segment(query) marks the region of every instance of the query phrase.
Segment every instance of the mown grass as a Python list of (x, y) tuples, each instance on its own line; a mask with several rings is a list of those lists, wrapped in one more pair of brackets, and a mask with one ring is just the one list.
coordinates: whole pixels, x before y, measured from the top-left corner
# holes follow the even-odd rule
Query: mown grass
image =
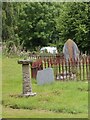
[(3, 112), (4, 116), (8, 116), (10, 118), (82, 118), (80, 117), (85, 118), (87, 118), (87, 115), (83, 113), (74, 114), (64, 113), (60, 113), (49, 111), (43, 110), (39, 110), (35, 109), (35, 110), (17, 109), (8, 108), (7, 106), (7, 108), (5, 107)]
[[(3, 117), (10, 117), (10, 113), (12, 113), (11, 117), (18, 117), (16, 118), (22, 117), (29, 117), (33, 118), (34, 117), (38, 118), (43, 117), (62, 117), (60, 118), (69, 117), (73, 117), (71, 118), (80, 117), (78, 118), (88, 117), (88, 84), (85, 82), (80, 81), (76, 82), (72, 81), (65, 82), (55, 81), (54, 83), (41, 86), (38, 86), (36, 80), (32, 80), (32, 84), (33, 92), (35, 92), (38, 94), (34, 97), (23, 97), (19, 96), (22, 92), (22, 67), (17, 62), (19, 58), (9, 58), (3, 57), (2, 72), (2, 91), (3, 95), (2, 99), (3, 107)], [(16, 116), (11, 112), (16, 112), (17, 115)], [(23, 114), (24, 112), (28, 114), (27, 115)], [(33, 114), (36, 113), (37, 111), (37, 114)], [(18, 112), (19, 110), (19, 114)]]

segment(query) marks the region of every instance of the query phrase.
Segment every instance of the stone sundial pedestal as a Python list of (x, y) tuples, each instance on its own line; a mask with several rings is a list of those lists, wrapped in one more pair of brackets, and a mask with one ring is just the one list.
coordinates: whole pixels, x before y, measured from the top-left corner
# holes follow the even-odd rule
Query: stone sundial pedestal
[(22, 68), (23, 80), (23, 94), (22, 92), (23, 96), (33, 96), (37, 94), (32, 92), (32, 88), (30, 76), (30, 66), (32, 63), (32, 61), (28, 60), (20, 60), (19, 59), (18, 64), (22, 64)]

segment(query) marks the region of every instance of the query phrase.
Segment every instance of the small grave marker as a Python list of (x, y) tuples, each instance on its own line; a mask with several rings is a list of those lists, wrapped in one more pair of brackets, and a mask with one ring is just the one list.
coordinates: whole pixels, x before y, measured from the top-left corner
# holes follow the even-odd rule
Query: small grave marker
[(51, 68), (46, 68), (46, 69), (38, 71), (37, 74), (37, 84), (40, 85), (49, 84), (54, 82), (54, 76), (53, 69)]

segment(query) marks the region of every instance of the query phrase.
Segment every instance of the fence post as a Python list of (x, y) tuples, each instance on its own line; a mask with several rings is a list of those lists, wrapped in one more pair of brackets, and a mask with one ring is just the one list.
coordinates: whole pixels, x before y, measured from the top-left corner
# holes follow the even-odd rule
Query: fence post
[(65, 80), (64, 77), (64, 60), (63, 62), (64, 59), (62, 57), (62, 63), (61, 61), (62, 66), (62, 70), (63, 80)]
[(29, 71), (30, 67), (30, 64), (33, 62), (29, 60), (20, 60), (19, 59), (18, 64), (22, 64), (22, 68), (23, 80), (23, 96), (32, 96), (36, 95), (36, 93), (32, 93), (32, 88), (30, 76), (30, 69)]
[(82, 61), (83, 69), (83, 81), (85, 78), (85, 61), (83, 57)]
[(88, 59), (87, 55), (85, 59), (86, 63), (85, 61), (86, 65), (86, 78), (88, 81)]
[(80, 74), (79, 72), (80, 78), (81, 81), (82, 79), (82, 72), (81, 71), (82, 61), (81, 61), (77, 59), (77, 60), (79, 64), (79, 68)]
[(89, 67), (88, 65), (89, 69), (89, 72), (88, 81), (90, 81), (90, 55), (88, 58)]

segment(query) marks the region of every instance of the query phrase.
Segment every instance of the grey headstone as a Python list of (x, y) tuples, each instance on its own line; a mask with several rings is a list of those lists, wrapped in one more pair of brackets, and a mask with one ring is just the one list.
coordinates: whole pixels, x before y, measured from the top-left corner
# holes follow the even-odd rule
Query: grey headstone
[(38, 85), (49, 84), (53, 82), (54, 82), (54, 76), (53, 69), (51, 68), (46, 68), (46, 69), (38, 71), (37, 74), (37, 83)]

